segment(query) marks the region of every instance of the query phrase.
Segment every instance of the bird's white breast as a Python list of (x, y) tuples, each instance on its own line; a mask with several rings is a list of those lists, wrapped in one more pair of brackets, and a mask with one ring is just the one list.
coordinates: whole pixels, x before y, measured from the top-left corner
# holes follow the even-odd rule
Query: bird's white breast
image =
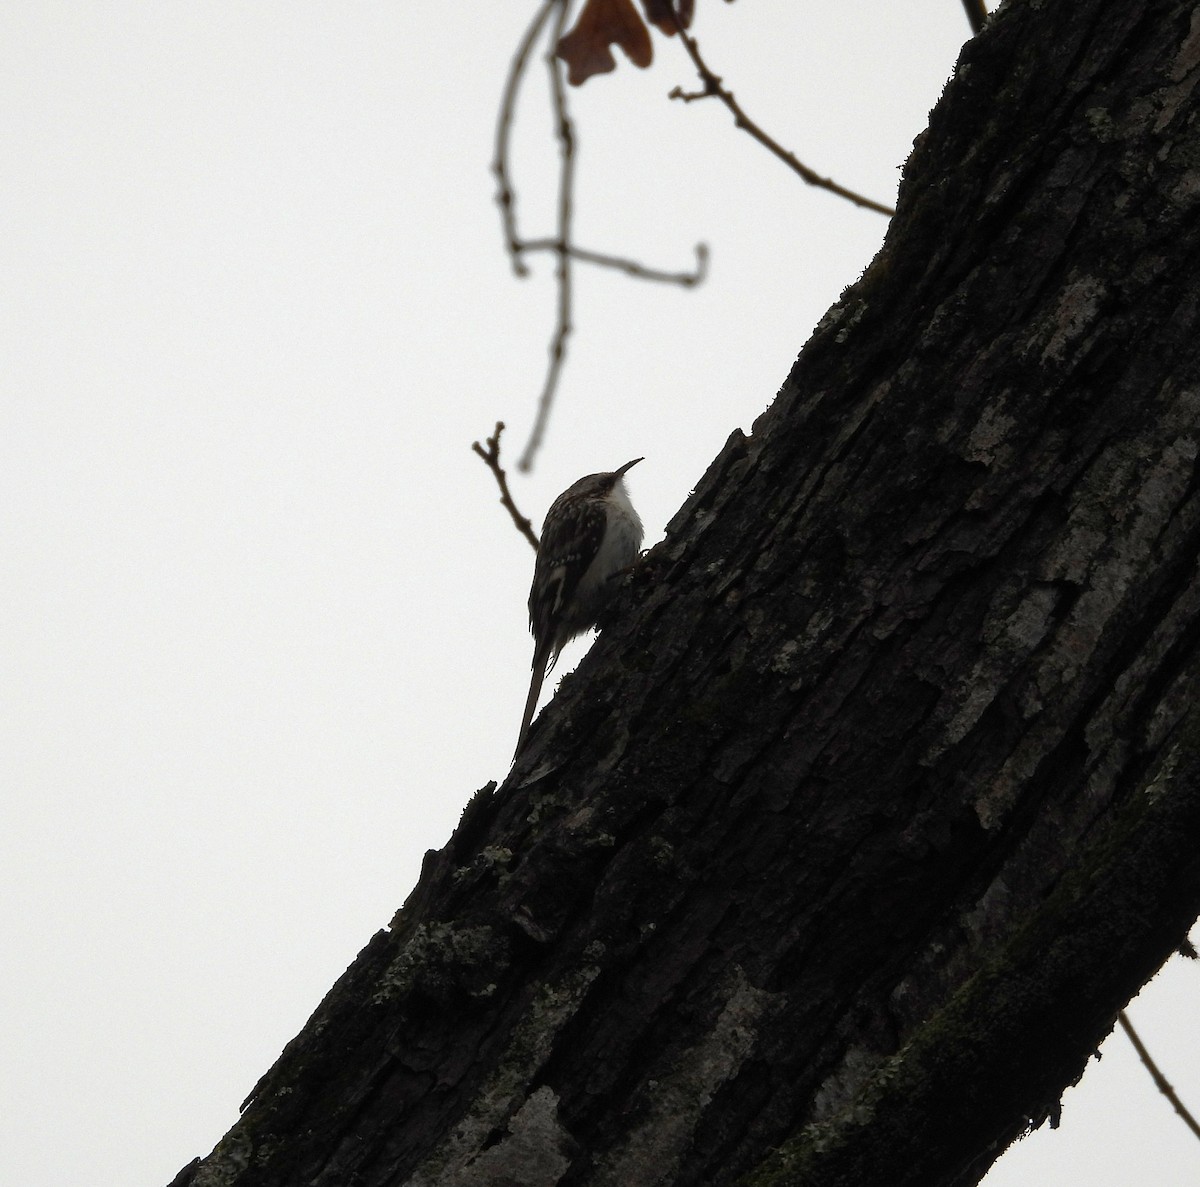
[(605, 501), (607, 527), (598, 551), (582, 577), (576, 592), (577, 601), (592, 614), (597, 614), (612, 592), (611, 578), (630, 566), (637, 557), (643, 538), (643, 525), (631, 503), (622, 481), (618, 480)]

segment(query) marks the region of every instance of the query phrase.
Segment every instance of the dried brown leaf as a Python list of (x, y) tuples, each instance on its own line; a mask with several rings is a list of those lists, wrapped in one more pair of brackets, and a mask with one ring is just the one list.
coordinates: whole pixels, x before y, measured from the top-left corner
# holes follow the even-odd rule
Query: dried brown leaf
[(617, 66), (610, 47), (618, 44), (636, 67), (645, 68), (651, 64), (653, 53), (649, 30), (635, 9), (632, 0), (587, 0), (572, 30), (560, 39), (556, 53), (568, 66), (568, 82), (577, 87), (593, 75), (611, 72)]

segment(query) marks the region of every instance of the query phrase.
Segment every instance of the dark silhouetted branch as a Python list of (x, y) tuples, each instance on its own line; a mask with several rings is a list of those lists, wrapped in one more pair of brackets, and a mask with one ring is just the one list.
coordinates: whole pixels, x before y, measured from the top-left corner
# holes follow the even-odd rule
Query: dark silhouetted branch
[(511, 62), (503, 93), (497, 122), (495, 154), (493, 169), (498, 181), (497, 202), (500, 208), (506, 247), (515, 274), (522, 277), (529, 273), (521, 257), (522, 246), (517, 229), (515, 209), (515, 195), (508, 174), (509, 140), (517, 93), (527, 65), (529, 55), (552, 8), (562, 0), (545, 0), (528, 27), (520, 42)]
[(556, 324), (549, 348), (550, 360), (532, 429), (518, 463), (519, 469), (528, 473), (544, 436), (566, 353), (567, 342), (572, 331), (571, 254), (569, 250), (573, 207), (574, 165), (574, 131), (568, 110), (561, 66), (555, 49), (562, 37), (569, 8), (568, 0), (561, 0), (551, 36), (551, 45), (546, 57), (551, 83), (555, 128), (560, 154), (556, 282), (558, 295)]
[(1163, 1075), (1133, 1027), (1126, 1013), (1122, 1010), (1118, 1016), (1119, 1022), (1151, 1076), (1157, 1088), (1171, 1103), (1177, 1113), (1196, 1136), (1200, 1139), (1200, 1125), (1179, 1098), (1172, 1086)]
[(793, 153), (783, 147), (748, 117), (731, 92), (722, 85), (722, 81), (706, 64), (699, 52), (696, 40), (688, 35), (676, 12), (670, 8), (676, 29), (705, 86), (701, 92), (688, 93), (678, 86), (669, 93), (669, 98), (689, 102), (710, 97), (717, 97), (733, 114), (736, 126), (745, 131), (798, 174), (806, 183), (824, 189), (857, 205), (890, 216), (895, 213), (894, 209), (840, 185), (829, 178), (823, 177), (797, 159)]
[(982, 29), (988, 14), (984, 0), (962, 0), (963, 5), (973, 34), (978, 34)]
[[(702, 282), (707, 274), (708, 250), (704, 242), (695, 245), (696, 268), (689, 272), (672, 272), (651, 268), (636, 261), (567, 244), (566, 251), (574, 260), (620, 271), (635, 278), (664, 283), (676, 284), (682, 287), (692, 287)], [(562, 245), (555, 239), (521, 241), (520, 250), (525, 252), (562, 250)]]
[[(504, 86), (497, 122), (493, 170), (498, 182), (497, 203), (500, 208), (505, 246), (515, 274), (522, 278), (530, 273), (523, 256), (528, 252), (549, 251), (556, 255), (557, 315), (549, 347), (549, 361), (531, 433), (517, 467), (528, 472), (544, 437), (566, 356), (567, 342), (572, 331), (572, 261), (613, 269), (636, 279), (694, 287), (706, 277), (708, 253), (704, 243), (695, 246), (696, 266), (693, 271), (666, 271), (628, 258), (582, 248), (571, 242), (574, 170), (574, 130), (567, 107), (566, 92), (556, 51), (570, 10), (568, 0), (545, 0), (530, 22), (514, 54)], [(553, 114), (560, 155), (557, 235), (528, 240), (521, 238), (516, 213), (516, 193), (509, 174), (510, 137), (517, 98), (533, 49), (551, 14), (555, 13), (547, 59), (550, 73)]]
[(507, 482), (506, 472), (500, 465), (500, 437), (505, 427), (504, 422), (497, 422), (493, 435), (485, 439), (486, 450), (478, 441), (472, 442), (472, 450), (478, 454), (494, 475), (501, 494), (500, 502), (509, 512), (517, 529), (522, 533), (536, 552), (539, 542), (533, 530), (531, 521), (519, 512), (511, 495)]

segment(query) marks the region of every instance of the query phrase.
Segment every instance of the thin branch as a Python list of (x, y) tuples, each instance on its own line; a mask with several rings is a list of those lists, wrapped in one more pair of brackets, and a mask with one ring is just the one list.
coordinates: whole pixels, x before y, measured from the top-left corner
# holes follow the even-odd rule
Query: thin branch
[(1123, 1010), (1118, 1016), (1118, 1020), (1150, 1074), (1160, 1092), (1168, 1098), (1177, 1113), (1192, 1131), (1195, 1136), (1200, 1138), (1200, 1125), (1181, 1101), (1170, 1084), (1165, 1078), (1153, 1060), (1130, 1022), (1126, 1014)]
[[(528, 472), (543, 440), (566, 355), (567, 342), (572, 330), (571, 260), (617, 270), (633, 278), (688, 287), (697, 285), (706, 277), (708, 254), (705, 244), (695, 245), (696, 265), (694, 271), (668, 271), (651, 267), (634, 260), (578, 247), (570, 242), (574, 177), (574, 135), (557, 51), (569, 13), (570, 0), (544, 0), (524, 33), (511, 62), (502, 95), (496, 128), (493, 168), (498, 184), (496, 199), (500, 209), (505, 246), (515, 275), (523, 278), (530, 273), (523, 256), (528, 252), (549, 251), (556, 255), (557, 316), (549, 348), (549, 362), (531, 434), (517, 467)], [(558, 219), (557, 236), (526, 240), (520, 236), (516, 214), (516, 194), (510, 178), (509, 160), (511, 132), (518, 96), (534, 45), (544, 32), (548, 18), (557, 9), (547, 56), (556, 133), (560, 148)]]
[(532, 467), (533, 459), (541, 445), (565, 356), (568, 338), (572, 331), (571, 316), (572, 301), (570, 244), (574, 178), (574, 133), (569, 114), (557, 48), (562, 37), (569, 8), (569, 0), (557, 0), (558, 9), (546, 61), (550, 76), (556, 133), (560, 148), (558, 229), (555, 251), (557, 258), (556, 279), (558, 294), (556, 327), (549, 348), (550, 360), (533, 427), (517, 468), (527, 473)]
[(798, 160), (794, 154), (780, 145), (747, 116), (730, 91), (723, 87), (720, 77), (714, 74), (700, 55), (696, 40), (688, 35), (672, 3), (667, 7), (681, 40), (704, 84), (703, 92), (686, 93), (679, 86), (673, 89), (667, 97), (687, 102), (714, 96), (720, 99), (734, 116), (736, 126), (745, 131), (793, 170), (808, 184), (825, 189), (860, 206), (890, 216), (895, 213), (894, 209), (843, 187), (829, 178), (824, 178)]
[[(516, 195), (508, 172), (509, 142), (517, 95), (532, 47), (540, 33), (551, 10), (561, 0), (546, 0), (528, 27), (513, 57), (503, 91), (496, 130), (495, 153), (492, 168), (498, 182), (497, 203), (501, 211), (505, 243), (515, 274), (522, 277), (528, 275), (528, 269), (520, 257), (526, 252), (563, 250), (560, 241), (548, 238), (525, 240), (519, 234), (516, 218)], [(568, 243), (565, 248), (573, 259), (619, 270), (635, 278), (690, 287), (702, 283), (707, 271), (707, 246), (697, 243), (695, 250), (697, 265), (693, 272), (672, 272), (652, 268), (635, 261), (577, 247)]]
[(973, 34), (978, 34), (982, 29), (988, 15), (985, 0), (962, 0), (963, 5)]
[(505, 84), (497, 122), (493, 167), (498, 183), (497, 202), (500, 208), (506, 248), (515, 274), (521, 278), (529, 272), (521, 258), (521, 243), (517, 228), (515, 209), (515, 195), (508, 176), (509, 138), (519, 85), (526, 68), (528, 57), (554, 5), (562, 0), (545, 0), (528, 27), (513, 57)]
[(504, 422), (497, 422), (493, 436), (485, 438), (486, 450), (478, 441), (472, 442), (472, 450), (478, 454), (495, 476), (501, 495), (500, 502), (509, 512), (517, 529), (522, 533), (536, 551), (538, 547), (538, 538), (533, 530), (531, 521), (520, 513), (512, 497), (508, 486), (506, 474), (499, 461), (500, 451), (500, 437), (505, 427)]
[[(566, 250), (572, 259), (618, 270), (638, 279), (678, 285), (682, 287), (692, 287), (701, 283), (707, 275), (708, 251), (706, 244), (700, 243), (695, 246), (696, 268), (689, 272), (671, 272), (650, 268), (636, 261), (589, 250), (567, 243)], [(521, 241), (520, 251), (560, 251), (564, 248), (556, 239), (544, 239)]]

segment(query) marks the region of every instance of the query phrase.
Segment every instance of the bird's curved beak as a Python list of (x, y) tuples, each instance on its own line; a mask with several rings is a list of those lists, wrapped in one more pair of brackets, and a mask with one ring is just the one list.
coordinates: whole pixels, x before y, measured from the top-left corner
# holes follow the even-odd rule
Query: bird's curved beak
[(616, 476), (619, 477), (623, 476), (627, 471), (639, 462), (645, 459), (640, 457), (626, 463), (615, 471)]

